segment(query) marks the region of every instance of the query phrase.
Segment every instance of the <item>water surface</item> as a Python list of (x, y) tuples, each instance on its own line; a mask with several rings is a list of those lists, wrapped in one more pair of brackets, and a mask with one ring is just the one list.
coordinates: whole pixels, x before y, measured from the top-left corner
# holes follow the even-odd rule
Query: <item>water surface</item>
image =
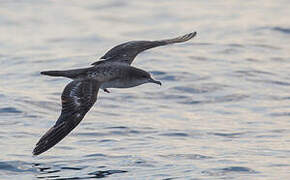
[[(0, 145), (0, 179), (70, 179), (106, 178), (113, 179), (286, 179), (290, 173), (290, 104), (290, 63), (290, 41), (289, 2), (285, 0), (274, 1), (268, 0), (249, 2), (240, 0), (231, 2), (217, 1), (188, 1), (184, 0), (162, 1), (79, 1), (14, 1), (2, 0), (0, 8)], [(79, 126), (65, 139), (49, 151), (37, 157), (33, 157), (31, 152), (35, 144), (47, 129), (53, 125), (60, 112), (60, 94), (69, 79), (40, 76), (39, 72), (45, 70), (84, 67), (95, 61), (114, 45), (131, 40), (153, 40), (179, 36), (193, 31), (198, 31), (197, 37), (189, 42), (154, 49), (139, 55), (133, 65), (150, 71), (155, 78), (163, 82), (163, 86), (148, 84), (129, 89), (113, 89), (111, 94), (99, 93), (98, 101)]]

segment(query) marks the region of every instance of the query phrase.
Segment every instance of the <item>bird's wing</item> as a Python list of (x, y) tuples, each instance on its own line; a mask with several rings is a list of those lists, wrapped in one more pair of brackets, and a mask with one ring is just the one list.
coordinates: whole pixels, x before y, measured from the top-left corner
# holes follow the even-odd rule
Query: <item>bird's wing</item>
[(80, 122), (96, 101), (98, 92), (100, 85), (101, 84), (94, 80), (84, 80), (82, 81), (76, 80), (69, 83), (65, 88), (63, 92), (61, 97), (62, 105), (62, 109), (61, 114), (59, 118), (53, 127), (48, 130), (41, 138), (33, 151), (33, 155), (38, 155), (46, 151), (55, 145), (60, 141), (74, 129)]
[(92, 65), (97, 65), (106, 62), (115, 62), (124, 63), (130, 65), (138, 54), (145, 50), (156, 47), (175, 43), (179, 43), (187, 41), (194, 37), (196, 35), (196, 31), (192, 33), (186, 34), (185, 35), (170, 39), (161, 40), (153, 41), (132, 41), (121, 44), (114, 47), (108, 51), (105, 55), (101, 57), (101, 61), (94, 62)]

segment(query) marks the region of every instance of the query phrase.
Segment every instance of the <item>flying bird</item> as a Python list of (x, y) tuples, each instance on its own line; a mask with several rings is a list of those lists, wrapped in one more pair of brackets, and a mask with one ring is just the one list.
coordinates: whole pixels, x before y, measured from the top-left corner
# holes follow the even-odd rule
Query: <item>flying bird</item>
[(81, 121), (94, 104), (96, 102), (99, 89), (103, 89), (106, 93), (110, 91), (106, 88), (128, 88), (147, 83), (153, 83), (161, 85), (161, 82), (153, 79), (149, 73), (141, 69), (131, 66), (130, 65), (138, 54), (143, 51), (152, 48), (169, 44), (185, 42), (196, 36), (196, 32), (175, 38), (155, 41), (130, 41), (116, 46), (109, 50), (104, 56), (100, 58), (102, 60), (93, 63), (91, 67), (86, 68), (60, 71), (44, 71), (40, 73), (44, 75), (66, 77), (73, 80), (63, 90), (61, 97), (62, 108), (60, 116), (54, 125), (41, 137), (33, 151), (33, 155), (38, 155), (48, 150), (58, 143), (74, 129)]

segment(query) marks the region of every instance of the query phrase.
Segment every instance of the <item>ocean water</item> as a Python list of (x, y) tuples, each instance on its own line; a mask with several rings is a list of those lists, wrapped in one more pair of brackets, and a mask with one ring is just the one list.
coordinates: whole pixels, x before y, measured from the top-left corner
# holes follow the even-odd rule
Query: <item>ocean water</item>
[[(121, 179), (289, 179), (290, 173), (290, 23), (289, 0), (228, 1), (189, 1), (185, 0), (159, 1), (150, 0), (136, 1), (99, 0), (75, 1), (0, 0), (0, 163), (0, 179), (83, 179), (96, 178)], [(49, 151), (37, 157), (32, 156), (32, 149), (44, 132), (53, 125), (60, 113), (60, 94), (70, 79), (41, 76), (39, 71), (87, 67), (94, 62), (113, 46), (131, 40), (154, 40), (174, 37), (197, 30), (197, 37), (188, 42), (152, 49), (139, 55), (133, 65), (151, 72), (153, 77), (162, 81), (163, 85), (146, 84), (135, 88), (125, 89), (112, 89), (110, 94), (100, 92), (97, 102), (81, 123), (71, 134)]]

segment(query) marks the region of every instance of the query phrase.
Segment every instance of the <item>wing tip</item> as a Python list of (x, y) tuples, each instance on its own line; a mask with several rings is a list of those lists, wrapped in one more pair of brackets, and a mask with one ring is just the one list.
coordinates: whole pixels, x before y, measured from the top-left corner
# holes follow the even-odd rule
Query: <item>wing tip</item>
[(35, 152), (35, 148), (32, 152), (32, 155), (35, 156), (39, 155), (40, 153), (36, 151)]
[(32, 155), (35, 156), (39, 155), (50, 149), (52, 147), (47, 147), (45, 141), (41, 141), (43, 140), (41, 138), (37, 143), (35, 147), (32, 152)]
[(32, 154), (34, 156), (40, 155), (40, 154), (44, 152), (45, 151), (40, 150), (39, 147), (40, 146), (35, 145), (37, 146), (33, 149)]
[(197, 32), (195, 31), (181, 36), (176, 37), (176, 38), (165, 40), (166, 44), (180, 43), (185, 42), (191, 39), (197, 35)]
[(189, 34), (192, 34), (192, 37), (194, 37), (198, 34), (197, 33), (196, 31), (193, 32)]
[(180, 38), (183, 39), (185, 41), (187, 41), (191, 39), (197, 35), (197, 32), (196, 31), (186, 34)]

